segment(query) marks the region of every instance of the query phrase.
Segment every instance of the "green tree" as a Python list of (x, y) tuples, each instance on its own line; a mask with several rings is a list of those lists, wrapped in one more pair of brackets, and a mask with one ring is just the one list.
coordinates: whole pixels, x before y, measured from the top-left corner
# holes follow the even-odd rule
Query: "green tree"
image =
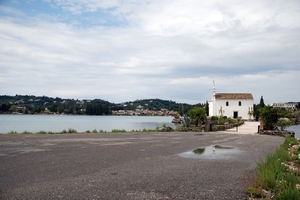
[(209, 104), (207, 100), (205, 105), (206, 115), (209, 116)]
[(274, 130), (277, 126), (278, 119), (280, 118), (280, 112), (278, 108), (274, 108), (271, 106), (266, 106), (264, 107), (259, 109), (260, 117), (263, 122), (264, 128), (264, 129), (269, 130)]
[(263, 96), (261, 96), (260, 101), (260, 103), (256, 105), (254, 104), (253, 116), (254, 116), (257, 121), (260, 116), (260, 112), (261, 108), (264, 108), (265, 106)]
[(206, 114), (206, 110), (204, 108), (200, 107), (195, 107), (189, 111), (188, 114), (190, 117), (193, 123), (195, 123), (195, 126), (198, 126), (199, 122), (200, 124), (202, 123), (206, 120), (207, 116)]
[(18, 111), (17, 110), (17, 106), (16, 105), (12, 105), (9, 110), (9, 111), (14, 112)]
[(259, 106), (259, 108), (261, 108), (265, 107), (263, 96), (261, 96)]
[(277, 125), (278, 126), (280, 127), (280, 130), (284, 130), (287, 126), (291, 126), (292, 124), (292, 122), (291, 121), (287, 119), (282, 118), (278, 120)]

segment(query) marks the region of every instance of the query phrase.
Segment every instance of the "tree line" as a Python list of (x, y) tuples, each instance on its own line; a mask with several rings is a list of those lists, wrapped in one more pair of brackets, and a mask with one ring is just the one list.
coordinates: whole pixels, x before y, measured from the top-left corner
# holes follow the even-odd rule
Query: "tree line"
[(58, 97), (54, 98), (45, 96), (21, 95), (10, 96), (6, 95), (0, 95), (0, 114), (22, 113), (25, 114), (36, 114), (45, 113), (45, 111), (49, 113), (63, 114), (86, 115), (111, 115), (112, 110), (135, 110), (138, 108), (158, 111), (164, 108), (169, 110), (173, 110), (178, 112), (182, 114), (186, 112), (192, 108), (196, 106), (204, 106), (204, 104), (198, 104), (194, 105), (183, 103), (178, 103), (174, 101), (169, 100), (153, 99), (146, 99), (131, 101), (120, 103), (113, 103), (100, 99), (87, 100), (69, 99), (63, 99)]

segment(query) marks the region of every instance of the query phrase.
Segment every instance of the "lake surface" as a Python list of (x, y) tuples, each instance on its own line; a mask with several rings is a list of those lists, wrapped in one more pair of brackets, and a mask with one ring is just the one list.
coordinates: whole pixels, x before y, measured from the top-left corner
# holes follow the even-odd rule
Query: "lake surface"
[(102, 130), (105, 131), (111, 131), (114, 129), (125, 129), (126, 131), (148, 129), (154, 129), (159, 126), (160, 127), (164, 125), (164, 124), (173, 128), (176, 126), (171, 122), (174, 117), (148, 116), (84, 116), (78, 115), (74, 116), (68, 115), (0, 115), (0, 133), (7, 133), (11, 131), (15, 131), (19, 133), (26, 131), (33, 132), (45, 131), (60, 132), (64, 130), (64, 129), (68, 130), (70, 128), (74, 129), (78, 132), (84, 132), (88, 130), (92, 131), (92, 130), (96, 129), (98, 131)]
[(295, 132), (295, 138), (300, 138), (300, 125), (292, 125), (294, 126), (290, 126), (286, 128), (286, 130), (290, 130)]

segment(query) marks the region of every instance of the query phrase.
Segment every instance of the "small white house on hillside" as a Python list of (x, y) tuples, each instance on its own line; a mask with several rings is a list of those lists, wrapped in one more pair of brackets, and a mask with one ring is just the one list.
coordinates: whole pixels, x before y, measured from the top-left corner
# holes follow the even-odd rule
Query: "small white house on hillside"
[(249, 114), (254, 111), (253, 110), (254, 100), (251, 93), (216, 93), (215, 87), (214, 83), (213, 90), (213, 94), (212, 98), (209, 102), (209, 116), (225, 116), (233, 118), (242, 117), (242, 119), (252, 119), (252, 115)]

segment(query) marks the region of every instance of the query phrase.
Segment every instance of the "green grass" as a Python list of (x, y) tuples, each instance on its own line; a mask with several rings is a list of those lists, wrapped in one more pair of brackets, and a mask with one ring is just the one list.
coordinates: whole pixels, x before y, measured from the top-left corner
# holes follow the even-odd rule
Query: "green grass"
[(280, 191), (279, 191), (278, 195), (275, 196), (275, 200), (299, 200), (300, 198), (300, 193), (298, 189), (290, 187), (291, 186), (289, 186), (285, 188)]
[(300, 199), (300, 191), (296, 188), (296, 184), (300, 184), (300, 180), (296, 172), (289, 172), (286, 167), (281, 163), (286, 163), (291, 160), (296, 161), (294, 160), (299, 158), (288, 154), (288, 148), (293, 145), (298, 144), (298, 142), (295, 138), (287, 137), (282, 145), (277, 149), (274, 154), (267, 156), (265, 161), (258, 162), (257, 177), (256, 181), (254, 183), (254, 187), (249, 187), (246, 191), (250, 196), (254, 196), (257, 194), (251, 194), (261, 188), (275, 193), (275, 199), (283, 199), (283, 200), (287, 199), (291, 200), (296, 199)]

